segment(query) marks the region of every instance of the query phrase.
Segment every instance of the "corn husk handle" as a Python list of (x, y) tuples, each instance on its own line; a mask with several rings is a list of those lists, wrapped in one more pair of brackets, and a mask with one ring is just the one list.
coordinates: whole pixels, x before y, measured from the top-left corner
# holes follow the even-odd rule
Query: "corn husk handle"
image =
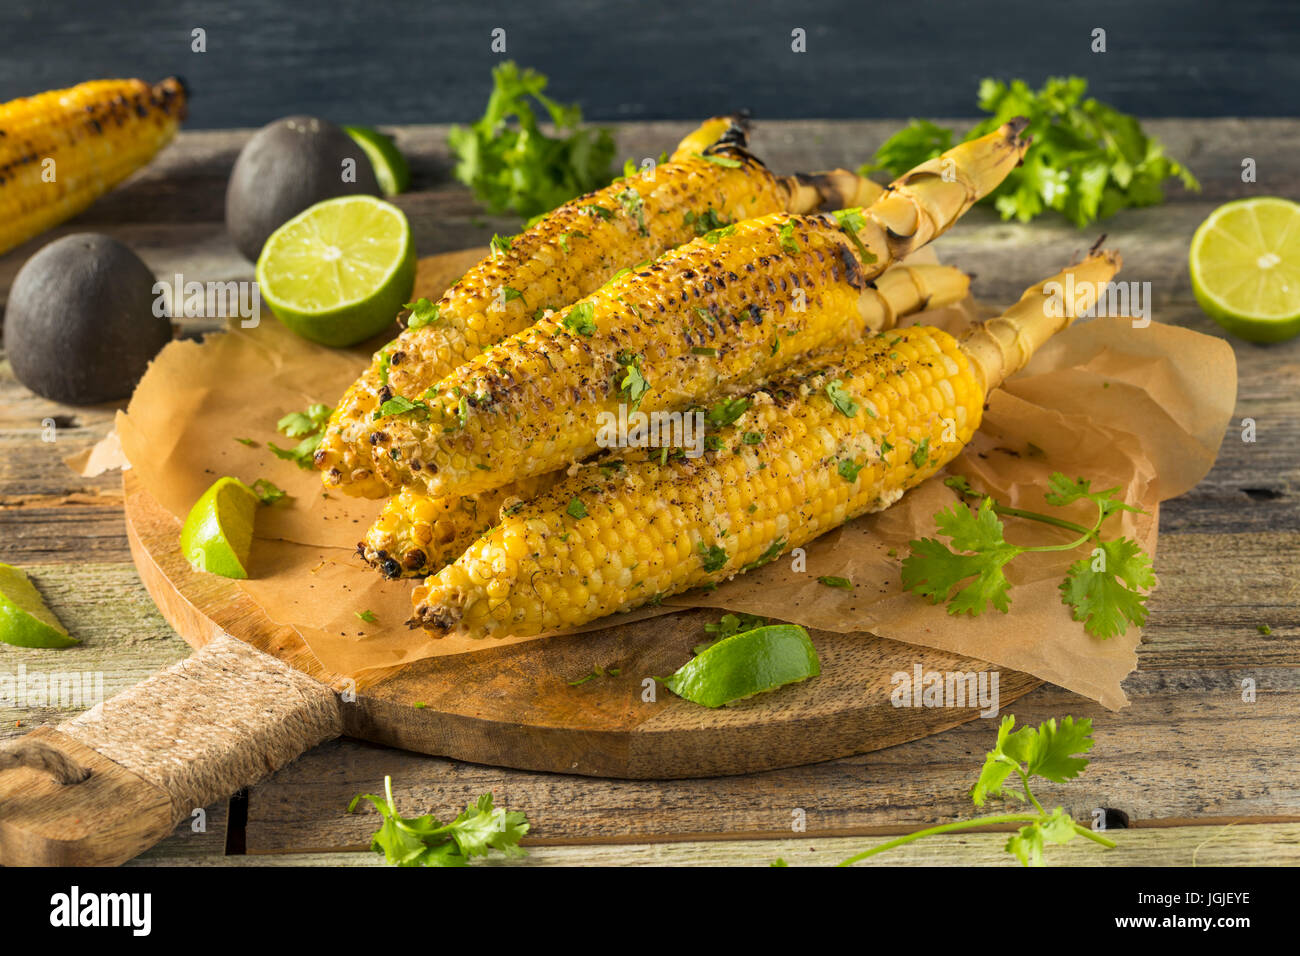
[(797, 173), (783, 181), (791, 194), (787, 202), (787, 211), (800, 214), (823, 210), (835, 210), (869, 206), (874, 203), (883, 195), (885, 187), (865, 177), (844, 169), (835, 169), (814, 173)]
[(128, 860), (170, 834), (180, 821), (272, 773), (311, 747), (342, 733), (338, 699), (332, 690), (286, 664), (227, 635), (220, 635), (188, 659), (166, 668), (132, 688), (53, 729), (42, 728), (0, 745), (0, 865), (115, 865)]
[(1027, 364), (1035, 352), (1052, 336), (1068, 327), (1081, 315), (1090, 310), (1101, 290), (1120, 270), (1123, 260), (1118, 252), (1110, 250), (1094, 250), (1084, 260), (1029, 288), (1017, 303), (1003, 313), (968, 330), (960, 339), (961, 346), (979, 371), (987, 393)]
[(1018, 117), (985, 136), (963, 143), (916, 167), (892, 182), (875, 202), (862, 211), (862, 224), (856, 234), (864, 249), (882, 263), (900, 260), (947, 230), (975, 203), (994, 190), (1021, 160), (1030, 142), (1021, 135), (1028, 122)]

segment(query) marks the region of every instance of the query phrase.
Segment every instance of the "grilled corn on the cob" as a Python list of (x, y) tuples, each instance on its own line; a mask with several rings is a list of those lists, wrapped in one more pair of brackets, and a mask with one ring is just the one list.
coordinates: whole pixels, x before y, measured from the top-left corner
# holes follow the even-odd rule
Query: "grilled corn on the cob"
[(152, 86), (140, 80), (98, 80), (0, 104), (0, 254), (75, 215), (152, 158), (172, 138), (184, 117), (187, 94), (181, 80), (170, 78)]
[[(414, 625), (477, 636), (495, 633), (529, 635), (579, 624), (758, 567), (855, 517), (884, 509), (956, 456), (977, 429), (987, 392), (1027, 362), (1035, 346), (1075, 318), (1075, 303), (1065, 302), (1056, 317), (1045, 305), (1049, 294), (1040, 282), (1011, 310), (957, 339), (935, 328), (917, 327), (876, 335), (825, 359), (793, 368), (750, 395), (743, 418), (716, 431), (715, 449), (696, 459), (632, 461), (608, 477), (587, 468), (519, 508), (472, 544), (458, 560), (413, 590)], [(1076, 285), (1107, 281), (1119, 267), (1118, 257), (1104, 252), (1071, 269)], [(1051, 280), (1066, 284), (1065, 272)]]
[(813, 209), (825, 202), (836, 204), (870, 201), (881, 187), (844, 170), (779, 179), (743, 149), (743, 130), (734, 126), (702, 153), (695, 150), (704, 135), (714, 135), (721, 121), (711, 121), (686, 140), (675, 159), (566, 204), (515, 238), (494, 244), (494, 252), (465, 275), (436, 305), (436, 319), (418, 328), (410, 327), (375, 356), (371, 366), (340, 400), (314, 458), (326, 485), (358, 496), (379, 497), (394, 491), (373, 476), (367, 444), (373, 415), (392, 395), (417, 396), (462, 363), (529, 325), (549, 309), (559, 309), (597, 289), (615, 272), (644, 262), (712, 228), (782, 209)]
[(941, 233), (1016, 166), (1027, 144), (1018, 135), (1023, 125), (1016, 123), (960, 146), (900, 177), (873, 206), (832, 216), (768, 215), (716, 230), (666, 255), (643, 270), (618, 277), (561, 313), (544, 318), (452, 372), (431, 392), (405, 395), (419, 404), (370, 424), (374, 472), (391, 488), (411, 483), (435, 495), (468, 494), (559, 468), (595, 452), (600, 419), (630, 404), (643, 412), (676, 411), (761, 380), (807, 354), (856, 341), (871, 326), (872, 280), (894, 261)]
[[(564, 471), (556, 471), (475, 495), (432, 499), (408, 486), (390, 500), (358, 549), (362, 557), (388, 577), (423, 576), (435, 572), (461, 554), (474, 538), (499, 520), (498, 511), (538, 495), (564, 476)], [(965, 298), (969, 287), (969, 277), (956, 268), (934, 265), (895, 265), (882, 274), (859, 307), (872, 310), (866, 325), (876, 329), (892, 329), (900, 317), (928, 309), (951, 305)]]
[(472, 540), (497, 521), (502, 510), (510, 510), (515, 503), (533, 498), (564, 477), (564, 472), (552, 472), (473, 496), (449, 498), (430, 498), (407, 486), (387, 501), (380, 515), (357, 548), (360, 556), (388, 578), (424, 576), (441, 568), (462, 553)]

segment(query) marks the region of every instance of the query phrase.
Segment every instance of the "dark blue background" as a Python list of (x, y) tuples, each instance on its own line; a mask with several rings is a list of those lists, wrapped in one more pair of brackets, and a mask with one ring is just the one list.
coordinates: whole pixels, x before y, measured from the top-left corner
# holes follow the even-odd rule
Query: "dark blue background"
[[(981, 76), (1023, 77), (1037, 84), (1049, 74), (1084, 74), (1096, 96), (1139, 116), (1296, 115), (1300, 92), (1300, 4), (1293, 0), (1239, 0), (1229, 3), (1147, 0), (874, 3), (869, 0), (661, 0), (657, 2), (566, 0), (382, 3), (353, 0), (290, 3), (249, 0), (145, 0), (119, 3), (60, 0), (4, 0), (0, 12), (0, 100), (97, 77), (184, 75), (193, 88), (190, 128), (255, 126), (291, 112), (310, 112), (341, 122), (378, 124), (466, 121), (481, 113), (493, 62), (488, 35), (495, 26), (507, 29), (508, 57), (549, 74), (556, 97), (580, 101), (589, 119), (689, 119), (746, 106), (762, 118), (975, 116), (974, 91)], [(789, 34), (795, 26), (807, 30), (808, 53), (792, 54)], [(1107, 29), (1108, 53), (1090, 53), (1092, 28)], [(207, 29), (207, 53), (190, 52), (190, 30)]]

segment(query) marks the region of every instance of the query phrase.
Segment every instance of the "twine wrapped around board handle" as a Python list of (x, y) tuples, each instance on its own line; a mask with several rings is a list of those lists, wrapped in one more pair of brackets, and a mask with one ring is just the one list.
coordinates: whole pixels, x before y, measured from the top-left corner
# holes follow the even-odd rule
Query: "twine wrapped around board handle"
[(190, 814), (261, 780), (312, 747), (342, 734), (339, 699), (333, 690), (278, 659), (225, 634), (220, 634), (193, 655), (51, 730), (42, 728), (0, 748), (0, 865), (121, 863), (159, 840)]
[(37, 737), (29, 735), (0, 745), (0, 771), (20, 767), (26, 767), (47, 773), (57, 782), (64, 785), (75, 785), (83, 782), (91, 775), (91, 770), (77, 763), (61, 751)]

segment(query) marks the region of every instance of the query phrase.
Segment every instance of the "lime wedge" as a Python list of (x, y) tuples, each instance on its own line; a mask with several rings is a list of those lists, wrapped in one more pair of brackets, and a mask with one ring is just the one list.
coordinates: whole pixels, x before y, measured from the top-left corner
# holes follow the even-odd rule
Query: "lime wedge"
[(372, 164), (377, 180), (385, 196), (391, 196), (407, 191), (410, 183), (410, 173), (408, 163), (390, 136), (371, 128), (359, 126), (344, 126), (343, 128), (364, 151)]
[(265, 242), (255, 271), (260, 293), (280, 321), (300, 335), (321, 344), (340, 347), (358, 343), (391, 326), (412, 292), (417, 262), (409, 224), (401, 210), (374, 197), (359, 195), (330, 199), (312, 206), (278, 228)]
[(196, 571), (212, 573), (223, 577), (243, 579), (248, 577), (246, 569), (251, 547), (255, 512), (259, 499), (254, 491), (236, 478), (224, 477), (217, 480), (194, 504), (183, 525), (180, 538), (181, 551)]
[(816, 676), (820, 673), (819, 659), (805, 629), (794, 625), (770, 625), (727, 637), (708, 647), (662, 682), (675, 694), (693, 702), (713, 708)]
[(17, 646), (37, 648), (61, 648), (81, 643), (78, 639), (71, 637), (46, 605), (39, 593), (23, 571), (10, 565), (0, 563), (0, 641)]
[(1256, 342), (1277, 342), (1300, 334), (1300, 204), (1272, 196), (1229, 202), (1217, 208), (1196, 230), (1190, 249), (1189, 268), (1195, 297), (1203, 310), (1230, 333)]

